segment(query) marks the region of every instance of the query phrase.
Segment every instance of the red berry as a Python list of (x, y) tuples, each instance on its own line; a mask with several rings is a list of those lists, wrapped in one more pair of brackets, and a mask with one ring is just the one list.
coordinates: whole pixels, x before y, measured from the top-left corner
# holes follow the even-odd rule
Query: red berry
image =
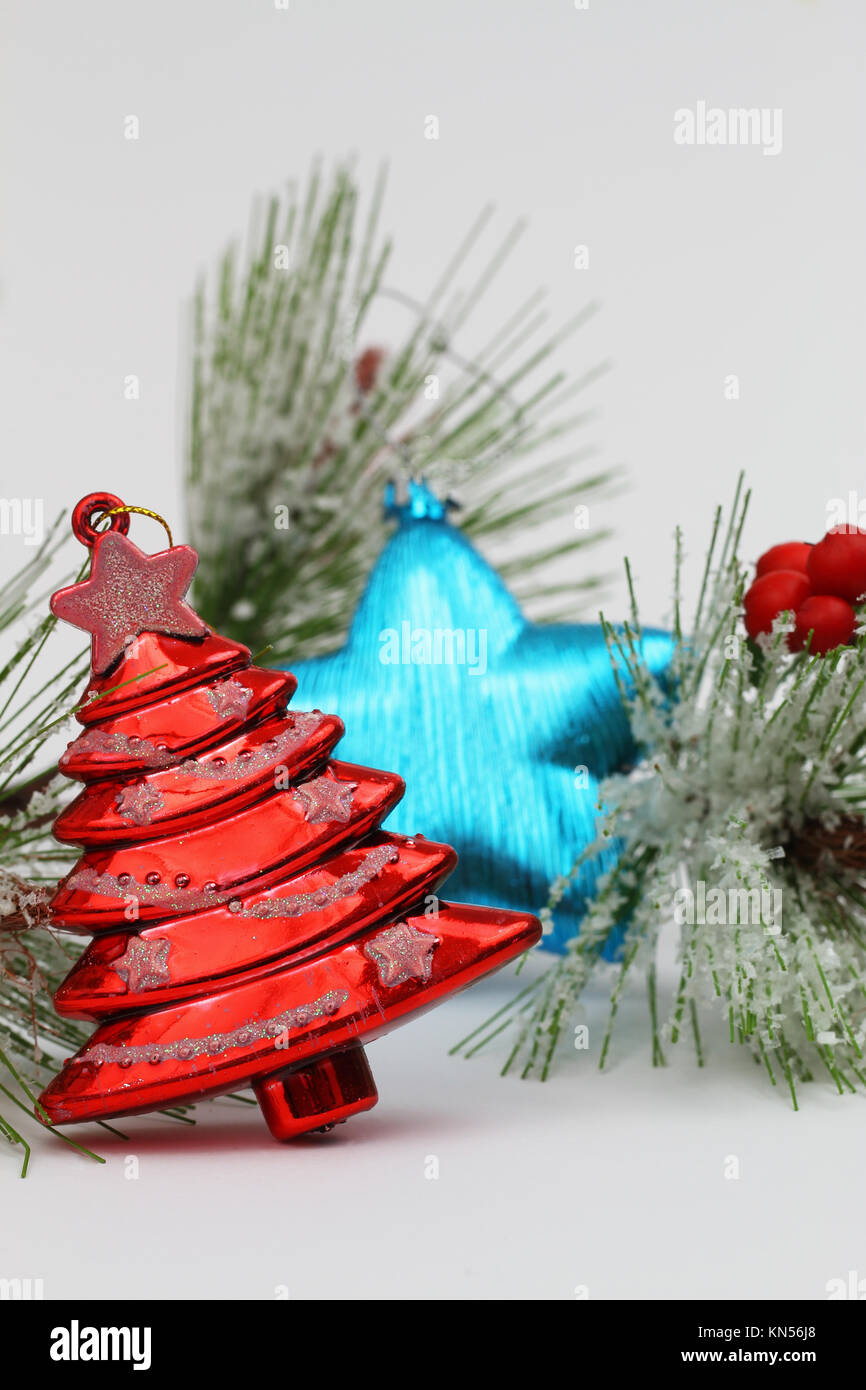
[(753, 640), (761, 633), (770, 633), (773, 621), (783, 610), (794, 612), (807, 600), (811, 591), (808, 578), (803, 573), (791, 570), (776, 570), (755, 580), (745, 595), (744, 603), (746, 628)]
[(788, 643), (792, 651), (803, 650), (812, 630), (812, 636), (809, 645), (809, 652), (824, 655), (839, 646), (850, 643), (856, 624), (856, 615), (850, 604), (841, 598), (828, 595), (816, 595), (806, 599), (795, 615), (795, 631), (789, 635)]
[(808, 560), (813, 547), (811, 543), (795, 541), (774, 545), (759, 558), (756, 568), (756, 577), (760, 578), (767, 573), (780, 570), (792, 570), (806, 573)]
[(356, 383), (360, 392), (364, 394), (369, 394), (377, 384), (381, 367), (385, 357), (384, 349), (377, 347), (369, 347), (363, 351), (356, 361), (354, 367)]
[(832, 530), (813, 547), (807, 563), (807, 569), (813, 593), (833, 595), (853, 603), (866, 592), (866, 532), (857, 528), (843, 526)]

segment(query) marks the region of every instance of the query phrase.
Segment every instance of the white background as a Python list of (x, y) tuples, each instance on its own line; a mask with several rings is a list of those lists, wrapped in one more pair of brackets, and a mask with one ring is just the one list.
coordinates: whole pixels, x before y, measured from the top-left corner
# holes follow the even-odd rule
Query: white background
[[(4, 490), (44, 496), (48, 515), (98, 486), (181, 516), (183, 310), (195, 277), (245, 224), (251, 198), (355, 149), (365, 182), (385, 156), (391, 168), (384, 224), (397, 238), (390, 282), (422, 295), (484, 202), (497, 202), (502, 231), (522, 213), (532, 222), (493, 298), (494, 320), (543, 282), (557, 323), (597, 296), (604, 310), (565, 353), (571, 372), (610, 357), (614, 368), (592, 396), (602, 415), (592, 429), (605, 461), (629, 467), (630, 489), (593, 516), (617, 532), (592, 563), (618, 572), (624, 550), (634, 559), (647, 620), (664, 621), (668, 608), (672, 526), (683, 523), (693, 555), (701, 555), (711, 509), (745, 466), (755, 494), (745, 549), (822, 533), (829, 500), (863, 488), (865, 9), (858, 0), (599, 0), (581, 12), (568, 0), (437, 0), (437, 4), (295, 0), (282, 12), (269, 0), (186, 0), (12, 3), (3, 4), (4, 202), (1, 289)], [(47, 1295), (268, 1297), (284, 1283), (293, 1295), (572, 1298), (580, 1285), (594, 1298), (824, 1296), (827, 1280), (865, 1269), (863, 1103), (813, 1086), (795, 1116), (747, 1058), (716, 1042), (703, 1074), (687, 1058), (654, 1072), (642, 1044), (641, 999), (627, 1012), (610, 1076), (598, 1076), (591, 1057), (570, 1057), (546, 1086), (496, 1079), (495, 1057), (450, 1061), (444, 1049), (506, 996), (508, 981), (492, 981), (373, 1048), (381, 1105), (322, 1144), (284, 1149), (271, 1144), (255, 1111), (225, 1101), (202, 1111), (195, 1131), (155, 1118), (128, 1122), (128, 1147), (99, 1136), (107, 1170), (41, 1144), (30, 1181), (4, 1190), (0, 1275), (44, 1277)], [(782, 108), (783, 152), (674, 145), (673, 112), (696, 104)], [(141, 401), (123, 400), (126, 374), (141, 376)], [(141, 118), (140, 141), (122, 139), (127, 114)], [(139, 1180), (124, 1178), (123, 1153), (140, 1156)], [(590, 269), (573, 269), (575, 244), (590, 246)], [(727, 374), (740, 377), (740, 400), (724, 399)], [(440, 140), (423, 139), (427, 115), (439, 116)], [(13, 1157), (1, 1155), (1, 1182), (15, 1183)], [(441, 1178), (424, 1179), (425, 1156), (439, 1157)], [(740, 1179), (724, 1179), (728, 1155), (740, 1158)]]

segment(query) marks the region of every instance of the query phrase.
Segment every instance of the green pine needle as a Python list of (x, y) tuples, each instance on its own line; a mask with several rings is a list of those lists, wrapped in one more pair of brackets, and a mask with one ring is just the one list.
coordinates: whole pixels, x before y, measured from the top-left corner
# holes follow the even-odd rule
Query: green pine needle
[[(582, 862), (618, 837), (624, 848), (616, 867), (603, 880), (579, 933), (563, 956), (535, 982), (528, 1010), (525, 990), (511, 1005), (516, 1040), (507, 1066), (523, 1063), (523, 1074), (548, 1074), (566, 1024), (590, 982), (614, 972), (607, 1027), (599, 1049), (599, 1066), (607, 1061), (626, 982), (637, 972), (647, 977), (652, 1061), (664, 1064), (663, 1040), (674, 1044), (690, 1031), (699, 1067), (706, 1062), (699, 1017), (707, 1008), (720, 1009), (733, 1043), (748, 1047), (775, 1087), (779, 1075), (795, 1109), (799, 1106), (797, 1084), (822, 1069), (839, 1094), (849, 1094), (864, 1082), (866, 1039), (866, 833), (866, 637), (824, 656), (787, 651), (790, 614), (777, 619), (774, 632), (753, 644), (742, 629), (742, 599), (748, 577), (738, 552), (749, 497), (741, 479), (723, 538), (721, 510), (717, 513), (692, 628), (683, 627), (681, 591), (682, 538), (675, 536), (675, 644), (670, 673), (664, 682), (654, 679), (640, 652), (637, 601), (632, 589), (632, 618), (620, 634), (602, 620), (618, 684), (638, 744), (649, 751), (637, 769), (603, 784), (597, 841), (553, 888), (544, 914), (550, 921)], [(663, 1022), (656, 976), (661, 932), (674, 924), (679, 932), (680, 973), (668, 1018)], [(621, 932), (625, 935), (616, 964), (606, 962), (603, 951)]]
[[(339, 166), (329, 181), (315, 168), (305, 190), (294, 189), (256, 209), (246, 250), (228, 248), (212, 286), (199, 285), (194, 304), (187, 487), (191, 539), (200, 554), (195, 604), (216, 629), (254, 649), (269, 646), (273, 663), (302, 659), (338, 647), (387, 533), (382, 514), (383, 485), (388, 478), (426, 475), (442, 492), (457, 491), (463, 529), (481, 544), (520, 553), (506, 576), (539, 620), (559, 617), (567, 595), (571, 617), (596, 576), (551, 585), (550, 567), (587, 546), (587, 532), (576, 529), (556, 545), (536, 539), (538, 528), (598, 496), (612, 476), (605, 469), (586, 472), (593, 451), (577, 442), (591, 415), (573, 411), (571, 401), (590, 389), (604, 367), (595, 367), (571, 383), (551, 365), (558, 348), (591, 317), (592, 305), (562, 329), (545, 334), (536, 296), (508, 313), (501, 328), (470, 361), (459, 348), (467, 320), (482, 301), (517, 238), (512, 232), (460, 295), (456, 277), (467, 274), (489, 220), (489, 209), (476, 222), (426, 300), (420, 302), (388, 285), (391, 243), (379, 230), (385, 180), (380, 175), (366, 211), (350, 167)], [(398, 305), (407, 323), (402, 338), (388, 334), (381, 348), (370, 317), (387, 304)]]

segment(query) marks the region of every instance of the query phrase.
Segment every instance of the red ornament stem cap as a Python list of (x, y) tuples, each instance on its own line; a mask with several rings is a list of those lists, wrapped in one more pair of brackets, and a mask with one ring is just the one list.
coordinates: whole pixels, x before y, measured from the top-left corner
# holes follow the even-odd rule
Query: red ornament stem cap
[(316, 1129), (328, 1128), (374, 1106), (378, 1099), (377, 1089), (363, 1047), (356, 1046), (320, 1059), (306, 1067), (282, 1072), (254, 1083), (253, 1088), (271, 1134), (278, 1140), (289, 1140)]
[(105, 492), (90, 494), (80, 500), (74, 509), (72, 516), (72, 527), (75, 537), (83, 544), (92, 548), (100, 534), (105, 534), (104, 528), (98, 531), (94, 523), (109, 513), (109, 528), (124, 535), (128, 533), (130, 525), (130, 514), (121, 500), (115, 495)]
[[(73, 511), (72, 522), (73, 533), (82, 544), (92, 548), (100, 537), (111, 531), (124, 535), (128, 534), (132, 513), (143, 515), (158, 521), (166, 533), (170, 548), (174, 544), (171, 529), (164, 517), (150, 508), (136, 505), (127, 505), (115, 495), (108, 493), (92, 493), (80, 500)], [(108, 519), (108, 526), (97, 529), (96, 522)]]

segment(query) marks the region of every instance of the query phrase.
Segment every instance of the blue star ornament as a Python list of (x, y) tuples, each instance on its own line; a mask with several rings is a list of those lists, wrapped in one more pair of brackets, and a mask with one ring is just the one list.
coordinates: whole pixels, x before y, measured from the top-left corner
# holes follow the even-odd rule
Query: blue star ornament
[[(340, 757), (398, 772), (406, 782), (406, 795), (385, 824), (387, 829), (412, 836), (418, 832), (453, 845), (461, 858), (448, 883), (449, 897), (534, 912), (547, 901), (550, 881), (566, 872), (594, 836), (599, 780), (633, 762), (637, 752), (613, 677), (602, 631), (597, 624), (532, 624), (500, 578), (448, 518), (446, 506), (421, 483), (411, 483), (407, 502), (396, 504), (392, 488), (386, 501), (398, 524), (375, 566), (341, 651), (295, 665), (298, 707), (320, 707), (339, 714), (347, 726)], [(582, 866), (543, 945), (558, 951), (575, 935), (599, 875), (615, 861), (616, 848)], [(660, 675), (669, 663), (672, 641), (667, 633), (647, 630), (642, 641), (651, 668)]]

